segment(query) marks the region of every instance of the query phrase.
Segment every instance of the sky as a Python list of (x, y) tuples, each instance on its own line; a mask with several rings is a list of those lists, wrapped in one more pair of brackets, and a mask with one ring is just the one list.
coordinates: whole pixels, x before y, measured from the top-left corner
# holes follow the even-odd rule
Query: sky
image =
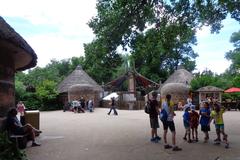
[[(70, 0), (66, 1), (62, 0), (40, 0), (42, 1), (24, 0), (19, 1), (13, 0), (0, 0), (0, 14), (7, 22), (10, 25), (23, 37), (34, 50), (38, 57), (38, 62), (37, 66), (43, 67), (53, 59), (60, 60), (70, 58), (74, 56), (78, 57), (80, 56), (84, 56), (84, 51), (83, 44), (91, 42), (94, 38), (94, 34), (87, 24), (90, 19), (97, 14), (95, 6), (96, 4), (96, 0)], [(195, 71), (202, 71), (206, 69), (209, 69), (218, 74), (223, 73), (229, 66), (231, 63), (224, 58), (225, 53), (233, 48), (233, 45), (229, 42), (231, 34), (239, 30), (239, 23), (229, 18), (223, 21), (224, 28), (222, 28), (219, 34), (211, 34), (208, 27), (203, 28), (197, 32), (198, 45), (193, 48), (199, 55), (196, 60), (197, 66)]]

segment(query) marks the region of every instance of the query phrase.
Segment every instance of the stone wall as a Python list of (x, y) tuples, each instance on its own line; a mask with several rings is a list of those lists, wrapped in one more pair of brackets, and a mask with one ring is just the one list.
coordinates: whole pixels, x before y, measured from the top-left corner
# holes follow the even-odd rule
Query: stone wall
[(13, 57), (12, 59), (11, 54), (2, 54), (0, 49), (0, 128), (1, 128), (3, 124), (2, 123), (3, 120), (6, 116), (9, 109), (10, 108), (15, 106), (15, 94), (14, 77), (15, 73), (14, 68)]

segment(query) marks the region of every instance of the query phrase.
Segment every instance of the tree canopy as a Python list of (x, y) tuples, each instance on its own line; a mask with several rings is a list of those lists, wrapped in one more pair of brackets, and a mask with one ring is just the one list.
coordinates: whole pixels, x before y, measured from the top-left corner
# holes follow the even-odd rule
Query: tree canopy
[[(121, 46), (122, 50), (131, 54), (131, 59), (135, 64), (136, 70), (157, 82), (160, 78), (165, 80), (170, 73), (180, 64), (184, 65), (190, 72), (195, 69), (195, 59), (198, 55), (193, 51), (192, 46), (196, 44), (196, 30), (205, 25), (210, 26), (212, 32), (218, 32), (222, 27), (221, 21), (226, 18), (229, 13), (236, 21), (240, 21), (240, 2), (233, 0), (216, 0), (212, 1), (204, 0), (198, 0), (194, 1), (186, 0), (104, 0), (98, 0), (96, 5), (98, 14), (89, 21), (89, 26), (93, 31), (96, 36), (96, 39), (90, 43), (85, 45), (86, 62), (92, 60), (89, 64), (94, 66), (97, 62), (97, 66), (109, 76), (113, 74), (116, 65), (122, 64), (120, 60), (115, 58), (119, 56), (119, 47)], [(105, 63), (107, 59), (111, 64)], [(102, 59), (98, 60), (99, 55)], [(114, 61), (114, 66), (111, 62)]]
[(230, 51), (226, 53), (225, 57), (232, 62), (230, 68), (230, 72), (234, 73), (232, 74), (240, 73), (240, 29), (238, 32), (234, 32), (231, 37), (230, 40), (231, 44), (232, 42), (235, 48), (234, 50), (230, 50)]

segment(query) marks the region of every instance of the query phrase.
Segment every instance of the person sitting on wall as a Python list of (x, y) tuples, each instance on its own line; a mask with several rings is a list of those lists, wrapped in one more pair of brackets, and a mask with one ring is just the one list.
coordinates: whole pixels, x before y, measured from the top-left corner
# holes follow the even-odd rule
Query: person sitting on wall
[(19, 120), (18, 120), (17, 116), (17, 112), (16, 108), (13, 108), (9, 110), (7, 120), (7, 128), (10, 132), (10, 133), (18, 135), (23, 135), (28, 134), (31, 138), (32, 142), (32, 146), (40, 146), (40, 144), (35, 141), (35, 139), (36, 135), (41, 133), (43, 132), (33, 127), (32, 125), (28, 124), (28, 123), (23, 126)]

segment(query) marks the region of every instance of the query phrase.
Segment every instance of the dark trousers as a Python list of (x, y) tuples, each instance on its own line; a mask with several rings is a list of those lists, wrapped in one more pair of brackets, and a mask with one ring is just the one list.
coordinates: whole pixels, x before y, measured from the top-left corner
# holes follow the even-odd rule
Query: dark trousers
[(108, 111), (109, 116), (112, 110), (113, 110), (115, 115), (119, 115), (118, 114), (116, 110), (115, 106), (111, 106), (109, 113)]
[(25, 117), (26, 116), (20, 116), (20, 121), (23, 126), (26, 124)]

